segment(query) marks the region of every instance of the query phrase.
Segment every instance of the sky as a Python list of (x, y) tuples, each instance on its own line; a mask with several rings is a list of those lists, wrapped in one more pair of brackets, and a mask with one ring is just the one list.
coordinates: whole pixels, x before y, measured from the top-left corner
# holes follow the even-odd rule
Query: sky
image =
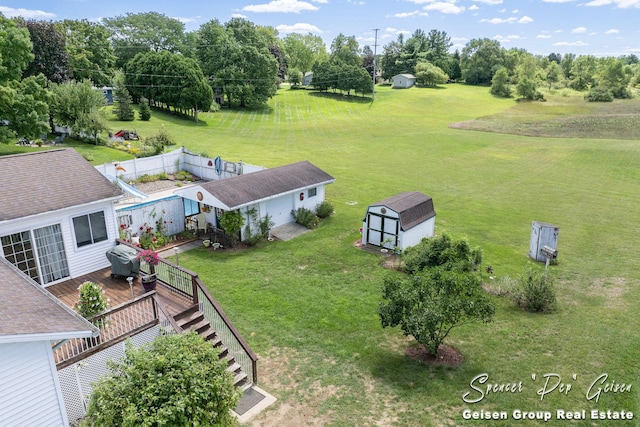
[(175, 0), (136, 1), (128, 0), (24, 0), (14, 1), (0, 0), (0, 11), (6, 17), (21, 16), (27, 19), (45, 20), (84, 19), (97, 22), (104, 18), (154, 11), (179, 20), (185, 24), (185, 31), (194, 31), (201, 25), (216, 18), (222, 24), (235, 17), (242, 17), (256, 24), (275, 27), (281, 37), (293, 32), (318, 35), (324, 39), (327, 49), (338, 34), (355, 37), (361, 48), (368, 45), (379, 54), (383, 53), (384, 46), (404, 34), (405, 41), (415, 30), (420, 29), (427, 33), (432, 30), (443, 31), (449, 36), (453, 45), (450, 51), (461, 50), (471, 39), (488, 38), (498, 40), (505, 49), (520, 48), (536, 55), (547, 55), (551, 53), (604, 56), (640, 55), (640, 0), (187, 0), (183, 3)]

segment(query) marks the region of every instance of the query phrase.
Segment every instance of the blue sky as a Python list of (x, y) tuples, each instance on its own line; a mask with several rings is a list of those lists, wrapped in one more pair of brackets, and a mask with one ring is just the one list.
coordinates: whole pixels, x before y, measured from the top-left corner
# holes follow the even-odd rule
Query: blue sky
[(361, 47), (374, 44), (374, 29), (378, 29), (377, 52), (381, 53), (385, 44), (404, 33), (406, 38), (418, 28), (427, 32), (433, 29), (446, 32), (454, 45), (451, 50), (460, 49), (470, 40), (476, 38), (489, 38), (499, 40), (504, 48), (522, 48), (534, 54), (547, 55), (551, 52), (585, 54), (600, 56), (640, 55), (640, 0), (188, 0), (183, 2), (172, 0), (138, 1), (111, 0), (107, 1), (77, 0), (26, 0), (12, 1), (0, 0), (0, 11), (7, 17), (18, 16), (41, 20), (84, 19), (98, 21), (102, 18), (134, 13), (153, 11), (181, 20), (189, 31), (197, 29), (203, 23), (216, 18), (223, 23), (236, 16), (245, 18), (257, 24), (276, 27), (281, 37), (291, 32), (312, 33), (321, 36), (327, 45), (339, 34), (356, 37)]

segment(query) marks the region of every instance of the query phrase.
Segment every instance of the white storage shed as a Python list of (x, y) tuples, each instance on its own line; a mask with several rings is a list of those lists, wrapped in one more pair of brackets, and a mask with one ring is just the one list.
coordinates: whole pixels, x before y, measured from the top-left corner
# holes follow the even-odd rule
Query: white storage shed
[(392, 77), (393, 83), (393, 88), (409, 88), (414, 85), (416, 81), (416, 77), (411, 74), (399, 74)]
[(431, 197), (419, 192), (405, 192), (370, 205), (363, 220), (362, 235), (362, 244), (377, 246), (389, 249), (398, 248), (402, 250), (417, 244), (423, 239), (434, 235), (436, 213), (434, 209), (433, 201)]

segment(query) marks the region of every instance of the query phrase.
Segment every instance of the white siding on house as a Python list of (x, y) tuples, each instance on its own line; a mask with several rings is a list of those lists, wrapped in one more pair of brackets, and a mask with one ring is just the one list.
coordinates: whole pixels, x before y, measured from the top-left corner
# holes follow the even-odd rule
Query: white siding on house
[(68, 425), (67, 419), (57, 378), (57, 373), (53, 360), (53, 355), (49, 341), (0, 344), (0, 426), (7, 427), (56, 427)]
[[(0, 231), (0, 235), (7, 235), (24, 231), (32, 230), (55, 224), (60, 224), (69, 270), (70, 277), (77, 277), (109, 266), (110, 264), (105, 255), (108, 250), (113, 246), (115, 240), (118, 236), (116, 225), (115, 213), (112, 201), (100, 202), (78, 206), (35, 216), (18, 219), (4, 223)], [(75, 234), (73, 226), (73, 218), (103, 210), (107, 229), (107, 240), (77, 248)]]

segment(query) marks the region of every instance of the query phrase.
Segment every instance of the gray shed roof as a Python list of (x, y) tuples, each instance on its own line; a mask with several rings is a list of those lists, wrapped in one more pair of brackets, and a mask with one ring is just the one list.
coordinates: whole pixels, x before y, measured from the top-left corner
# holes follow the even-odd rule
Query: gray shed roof
[(0, 257), (0, 317), (0, 342), (14, 342), (36, 340), (56, 340), (77, 337), (87, 337), (97, 334), (97, 328), (65, 306), (47, 291), (43, 289), (17, 269), (6, 260)]
[(413, 191), (415, 192), (404, 192), (373, 204), (369, 206), (384, 206), (398, 213), (400, 220), (401, 228), (404, 232), (429, 219), (436, 216), (432, 198), (422, 193)]
[(65, 148), (5, 156), (0, 156), (0, 180), (5, 190), (0, 193), (0, 221), (10, 220), (120, 196), (124, 193), (104, 177), (98, 170), (72, 148)]
[(311, 187), (334, 182), (335, 178), (307, 161), (300, 162), (224, 179), (206, 182), (200, 186), (230, 208), (235, 209), (273, 197)]

